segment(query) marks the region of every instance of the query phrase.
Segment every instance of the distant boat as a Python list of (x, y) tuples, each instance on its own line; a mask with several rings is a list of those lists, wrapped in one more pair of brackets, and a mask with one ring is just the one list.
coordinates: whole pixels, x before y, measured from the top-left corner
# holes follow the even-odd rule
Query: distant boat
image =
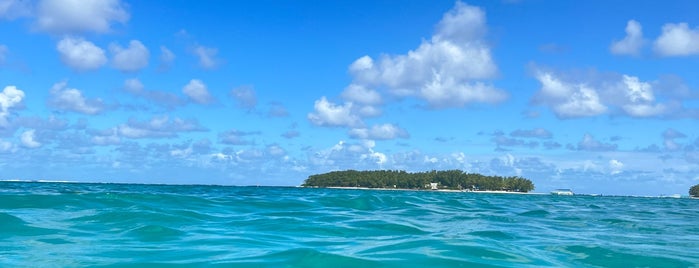
[(574, 194), (571, 189), (557, 189), (550, 192), (552, 193), (550, 194), (555, 195), (574, 195)]

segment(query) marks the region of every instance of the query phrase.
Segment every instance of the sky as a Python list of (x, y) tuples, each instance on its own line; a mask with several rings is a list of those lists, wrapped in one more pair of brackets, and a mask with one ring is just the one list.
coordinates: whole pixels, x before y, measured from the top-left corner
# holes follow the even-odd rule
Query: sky
[(698, 1), (545, 1), (541, 0), (477, 1), (267, 1), (0, 0), (0, 179), (147, 183), (299, 186), (309, 175), (337, 170), (371, 170), (384, 169), (414, 171), (458, 169), (487, 175), (520, 176), (533, 180), (538, 193), (566, 187), (578, 193), (638, 195), (687, 194), (688, 187), (699, 183), (699, 6)]

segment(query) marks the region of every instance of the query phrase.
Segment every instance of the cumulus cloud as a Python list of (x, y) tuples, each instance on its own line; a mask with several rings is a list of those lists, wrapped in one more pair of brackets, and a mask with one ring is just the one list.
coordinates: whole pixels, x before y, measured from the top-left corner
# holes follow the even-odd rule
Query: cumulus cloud
[(354, 92), (368, 88), (380, 88), (398, 96), (412, 96), (425, 100), (432, 108), (458, 107), (477, 102), (496, 103), (504, 100), (508, 96), (505, 92), (479, 80), (495, 78), (498, 69), (492, 59), (490, 49), (483, 37), (487, 31), (485, 14), (480, 8), (457, 2), (453, 9), (446, 13), (436, 27), (436, 31), (430, 40), (425, 41), (417, 48), (403, 55), (384, 55), (376, 61), (368, 56), (363, 56), (350, 65), (349, 70), (355, 80), (345, 93), (345, 97), (357, 102), (376, 101), (375, 95), (370, 98), (358, 98)]
[(188, 141), (182, 144), (172, 146), (173, 148), (169, 151), (169, 155), (174, 157), (181, 158), (187, 158), (198, 155), (208, 155), (212, 151), (211, 142), (207, 139), (202, 139), (193, 143)]
[(607, 151), (615, 151), (617, 148), (617, 144), (605, 143), (595, 140), (593, 136), (589, 134), (585, 134), (583, 138), (577, 145), (577, 150), (584, 151), (596, 151), (600, 152)]
[(150, 53), (148, 49), (138, 40), (131, 40), (128, 47), (124, 48), (117, 44), (110, 45), (109, 49), (112, 55), (112, 65), (118, 70), (126, 72), (133, 72), (145, 68), (148, 64)]
[(510, 138), (505, 136), (502, 132), (498, 131), (493, 134), (492, 140), (496, 145), (496, 151), (509, 151), (508, 147), (519, 147), (534, 148), (540, 145), (535, 141), (526, 141), (522, 139)]
[(119, 136), (133, 139), (146, 138), (170, 138), (177, 137), (180, 132), (190, 132), (207, 131), (207, 129), (203, 127), (194, 119), (183, 119), (177, 118), (171, 119), (167, 116), (156, 116), (147, 121), (139, 121), (133, 118), (129, 119), (127, 123), (119, 125), (116, 129)]
[(267, 113), (268, 116), (273, 117), (284, 117), (289, 116), (289, 113), (287, 109), (283, 104), (274, 102), (270, 104), (270, 108), (268, 112)]
[(200, 80), (196, 79), (192, 79), (188, 84), (184, 86), (182, 92), (186, 95), (193, 101), (200, 104), (208, 104), (213, 102), (214, 98), (210, 94), (208, 90), (206, 85)]
[(408, 132), (398, 126), (391, 124), (378, 124), (380, 125), (375, 125), (370, 128), (355, 128), (350, 130), (349, 133), (350, 137), (359, 139), (382, 140), (387, 140), (399, 138), (408, 138), (409, 136)]
[(651, 84), (647, 82), (642, 82), (636, 77), (624, 75), (622, 77), (623, 86), (628, 102), (621, 106), (624, 111), (631, 116), (640, 117), (645, 117), (657, 115), (665, 113), (667, 107), (663, 104), (654, 104), (655, 98)]
[(680, 23), (674, 24), (670, 23), (663, 26), (661, 35), (654, 41), (654, 48), (656, 53), (662, 56), (680, 56), (699, 55), (699, 27), (691, 29), (687, 23)]
[(286, 150), (277, 144), (270, 144), (272, 145), (268, 145), (265, 150), (267, 154), (273, 157), (281, 157), (286, 155)]
[(119, 135), (117, 127), (101, 131), (97, 131), (93, 130), (87, 132), (91, 135), (90, 142), (91, 144), (103, 146), (112, 145), (116, 145), (121, 143), (121, 139)]
[(27, 130), (22, 133), (20, 137), (21, 144), (26, 147), (29, 148), (37, 148), (41, 146), (41, 143), (37, 141), (36, 140), (35, 134), (35, 130), (31, 129), (33, 130)]
[(219, 133), (219, 142), (223, 144), (234, 145), (247, 145), (254, 144), (254, 141), (246, 139), (247, 136), (256, 135), (260, 134), (260, 132), (249, 132), (241, 131), (233, 129), (225, 132)]
[(678, 144), (675, 140), (676, 139), (686, 138), (687, 136), (685, 134), (671, 128), (667, 128), (662, 134), (662, 137), (664, 141), (663, 144), (666, 150), (673, 151), (674, 151), (678, 150), (682, 148), (682, 145)]
[(626, 28), (626, 36), (621, 40), (617, 41), (613, 41), (610, 47), (611, 53), (618, 55), (638, 55), (644, 43), (644, 40), (642, 31), (642, 27), (640, 23), (634, 20), (628, 20)]
[[(679, 99), (672, 101), (661, 102), (656, 96), (653, 84), (661, 83), (641, 81), (638, 77), (628, 75), (608, 74), (565, 75), (539, 70), (536, 74), (536, 78), (541, 84), (541, 89), (533, 99), (534, 103), (548, 106), (560, 118), (571, 118), (595, 116), (610, 113), (618, 113), (634, 117), (656, 117), (670, 114), (678, 108)], [(666, 95), (671, 98), (669, 90)]]
[(124, 90), (125, 90), (130, 93), (135, 94), (140, 94), (144, 92), (144, 86), (139, 80), (135, 78), (133, 78), (125, 80), (124, 85)]
[(257, 98), (255, 90), (250, 86), (242, 86), (231, 90), (229, 95), (233, 98), (238, 106), (244, 109), (252, 110), (256, 107), (257, 103)]
[(164, 71), (169, 69), (172, 65), (176, 57), (174, 53), (166, 47), (165, 46), (161, 46), (160, 48), (161, 52), (160, 57), (160, 64), (158, 68), (159, 70)]
[[(13, 121), (15, 126), (22, 127), (28, 129), (44, 130), (53, 131), (62, 131), (68, 129), (70, 126), (68, 120), (59, 118), (51, 114), (48, 118), (46, 118), (35, 116), (25, 116), (17, 117), (15, 121)], [(81, 127), (79, 122), (72, 128), (78, 129)]]
[(198, 57), (199, 61), (199, 66), (205, 69), (212, 69), (216, 68), (220, 64), (220, 60), (215, 57), (218, 53), (218, 49), (197, 45), (193, 50), (194, 55)]
[(538, 73), (537, 78), (542, 85), (540, 96), (544, 102), (547, 102), (558, 116), (562, 118), (568, 118), (590, 116), (602, 114), (607, 111), (607, 107), (601, 103), (597, 91), (584, 84), (570, 84), (560, 80), (549, 73)]
[(316, 100), (314, 106), (314, 112), (308, 114), (308, 119), (314, 124), (320, 126), (331, 126), (353, 127), (363, 125), (361, 118), (359, 116), (352, 112), (353, 105), (351, 102), (347, 102), (342, 105), (338, 105), (329, 101), (324, 96), (320, 100)]
[(0, 127), (7, 127), (8, 123), (7, 119), (10, 114), (11, 109), (20, 105), (25, 97), (25, 93), (21, 90), (14, 86), (6, 86), (0, 93)]
[(118, 23), (124, 24), (129, 20), (130, 16), (126, 10), (125, 5), (119, 0), (41, 0), (38, 4), (36, 26), (40, 30), (57, 34), (70, 34), (90, 32), (99, 33), (105, 33), (110, 32), (113, 24)]
[(50, 91), (50, 97), (48, 101), (49, 106), (50, 106), (61, 111), (68, 111), (86, 114), (98, 114), (104, 110), (105, 106), (102, 100), (98, 98), (94, 99), (86, 99), (80, 90), (73, 88), (68, 88), (66, 81), (54, 84)]
[(151, 90), (147, 90), (140, 80), (134, 78), (125, 80), (123, 90), (135, 96), (143, 98), (155, 104), (163, 106), (171, 109), (177, 106), (180, 106), (186, 104), (186, 100), (178, 95), (169, 92), (163, 91)]
[(81, 71), (91, 70), (96, 69), (106, 64), (107, 60), (104, 50), (92, 43), (81, 38), (65, 37), (59, 41), (56, 47), (60, 55), (62, 62), (72, 68)]
[(383, 168), (389, 161), (387, 155), (374, 149), (375, 145), (375, 141), (366, 140), (359, 143), (348, 143), (344, 141), (340, 141), (336, 144), (329, 148), (315, 151), (309, 157), (309, 165), (318, 166), (324, 169), (362, 169)]
[(0, 153), (13, 153), (17, 151), (17, 146), (14, 144), (10, 142), (0, 140)]
[(380, 104), (382, 100), (380, 95), (377, 91), (369, 89), (361, 85), (351, 84), (343, 91), (341, 95), (344, 100), (356, 103), (364, 104), (369, 105), (375, 105)]
[(549, 150), (557, 149), (562, 147), (562, 145), (560, 143), (551, 141), (547, 141), (542, 143), (543, 147)]
[(553, 136), (551, 132), (545, 129), (541, 128), (535, 128), (530, 130), (518, 129), (510, 133), (510, 136), (515, 137), (532, 138), (549, 139)]
[(295, 130), (290, 130), (280, 135), (283, 137), (288, 139), (292, 139), (297, 137), (300, 136), (300, 132), (299, 132)]
[(620, 161), (615, 159), (611, 159), (609, 162), (609, 166), (610, 172), (611, 175), (615, 175), (621, 173), (624, 166), (624, 165), (625, 164)]

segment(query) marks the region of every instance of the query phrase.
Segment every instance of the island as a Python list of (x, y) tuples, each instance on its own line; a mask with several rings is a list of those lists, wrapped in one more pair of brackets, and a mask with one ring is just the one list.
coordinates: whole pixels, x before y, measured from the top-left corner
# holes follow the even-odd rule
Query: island
[(327, 188), (334, 187), (369, 188), (386, 189), (442, 190), (481, 191), (496, 191), (525, 193), (534, 190), (534, 185), (530, 180), (516, 176), (510, 177), (490, 176), (474, 173), (466, 173), (460, 170), (454, 170), (418, 172), (412, 173), (400, 170), (381, 170), (367, 171), (347, 170), (345, 171), (336, 171), (309, 176), (301, 186), (306, 187), (323, 187)]
[(695, 198), (699, 198), (699, 184), (693, 186), (689, 189), (689, 193), (690, 197)]

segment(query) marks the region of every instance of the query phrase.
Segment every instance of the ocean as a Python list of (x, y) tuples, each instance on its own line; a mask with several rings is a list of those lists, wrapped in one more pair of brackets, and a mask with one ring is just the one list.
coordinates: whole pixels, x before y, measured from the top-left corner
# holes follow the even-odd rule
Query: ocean
[(699, 200), (691, 199), (590, 196), (562, 196), (416, 191), (359, 190), (282, 187), (252, 187), (18, 182), (0, 182), (0, 267), (73, 267), (96, 266), (135, 267), (397, 267), (699, 267)]

